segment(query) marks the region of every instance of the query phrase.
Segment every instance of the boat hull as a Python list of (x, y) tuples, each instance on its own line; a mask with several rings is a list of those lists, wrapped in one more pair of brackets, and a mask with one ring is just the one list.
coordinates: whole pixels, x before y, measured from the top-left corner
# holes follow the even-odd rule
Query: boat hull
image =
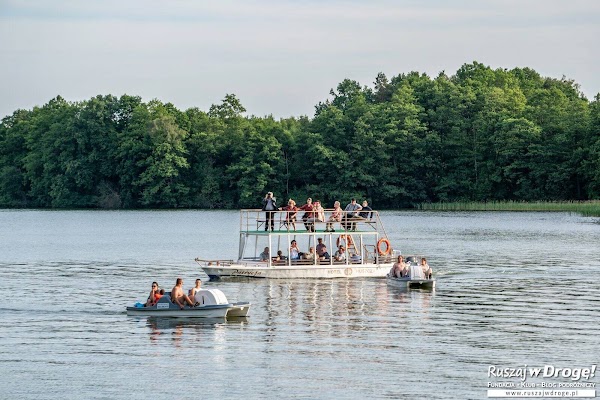
[(227, 311), (227, 318), (232, 318), (247, 317), (251, 304), (252, 303), (246, 302), (240, 302), (236, 303), (233, 303), (233, 307)]
[(388, 285), (401, 288), (412, 288), (431, 289), (435, 289), (435, 279), (411, 279), (410, 277), (398, 278), (394, 278), (388, 277), (387, 280)]
[(292, 266), (274, 266), (270, 267), (254, 265), (234, 264), (228, 266), (206, 267), (202, 268), (211, 280), (232, 277), (268, 278), (272, 279), (315, 278), (325, 279), (332, 278), (353, 278), (376, 277), (385, 277), (393, 264), (389, 264), (364, 264), (356, 265), (350, 264), (328, 265)]
[(227, 304), (225, 305), (212, 305), (200, 307), (189, 308), (187, 307), (183, 309), (175, 308), (158, 309), (154, 307), (127, 307), (127, 315), (134, 316), (165, 317), (201, 318), (225, 318), (230, 310), (237, 308), (232, 304)]

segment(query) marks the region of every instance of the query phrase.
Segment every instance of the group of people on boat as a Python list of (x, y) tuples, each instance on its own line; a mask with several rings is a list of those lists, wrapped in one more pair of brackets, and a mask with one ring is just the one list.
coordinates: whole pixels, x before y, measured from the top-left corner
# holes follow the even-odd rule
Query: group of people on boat
[(306, 230), (310, 232), (315, 232), (315, 225), (317, 222), (326, 223), (326, 227), (325, 232), (335, 232), (334, 223), (340, 223), (345, 230), (356, 231), (356, 221), (368, 219), (372, 217), (372, 209), (369, 205), (368, 201), (364, 200), (361, 207), (353, 197), (346, 207), (342, 210), (340, 201), (335, 201), (330, 216), (326, 220), (325, 210), (319, 201), (314, 201), (309, 197), (304, 205), (298, 207), (293, 199), (289, 199), (287, 205), (283, 207), (277, 207), (276, 199), (272, 192), (268, 192), (265, 196), (262, 203), (262, 211), (265, 211), (265, 231), (274, 230), (274, 217), (276, 211), (287, 211), (284, 223), (287, 229), (296, 230), (297, 215), (301, 211), (305, 211), (301, 218)]
[[(176, 283), (170, 293), (170, 297), (171, 301), (183, 310), (186, 304), (192, 307), (196, 307), (200, 304), (195, 301), (195, 295), (201, 288), (202, 282), (200, 279), (196, 279), (194, 287), (189, 290), (187, 296), (184, 292), (183, 287), (183, 278), (177, 278)], [(153, 307), (165, 294), (165, 290), (159, 287), (158, 283), (156, 281), (152, 283), (151, 290), (146, 303), (145, 302), (144, 307)]]
[[(394, 263), (388, 275), (391, 277), (398, 278), (410, 277), (410, 270), (404, 259), (403, 255), (399, 255), (396, 263)], [(423, 272), (425, 279), (432, 279), (432, 268), (428, 265), (426, 257), (421, 258), (420, 266)]]
[[(315, 260), (315, 258), (319, 261), (329, 261), (332, 257), (329, 253), (327, 247), (323, 242), (323, 238), (317, 238), (317, 243), (316, 247), (310, 246), (307, 253), (300, 251), (296, 240), (291, 240), (289, 251), (289, 257), (292, 261), (305, 260)], [(271, 258), (272, 262), (284, 261), (288, 261), (288, 256), (283, 255), (282, 251), (278, 250), (276, 256), (272, 257), (271, 256), (269, 247), (265, 247), (263, 251), (259, 256), (261, 261), (267, 261)], [(346, 248), (342, 240), (333, 256), (333, 261), (346, 261), (347, 255)], [(349, 255), (352, 262), (359, 262), (361, 257), (354, 253)]]

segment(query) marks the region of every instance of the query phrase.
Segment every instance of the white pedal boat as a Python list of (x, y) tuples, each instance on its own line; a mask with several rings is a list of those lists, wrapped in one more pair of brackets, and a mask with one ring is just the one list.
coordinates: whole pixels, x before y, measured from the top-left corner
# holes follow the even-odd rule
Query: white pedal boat
[(148, 307), (126, 307), (127, 315), (134, 316), (166, 317), (205, 318), (214, 318), (247, 317), (251, 304), (252, 303), (246, 302), (229, 303), (223, 292), (218, 289), (200, 289), (195, 296), (195, 301), (200, 304), (195, 307), (186, 306), (182, 309), (170, 300), (170, 292), (165, 292), (165, 294), (154, 306)]

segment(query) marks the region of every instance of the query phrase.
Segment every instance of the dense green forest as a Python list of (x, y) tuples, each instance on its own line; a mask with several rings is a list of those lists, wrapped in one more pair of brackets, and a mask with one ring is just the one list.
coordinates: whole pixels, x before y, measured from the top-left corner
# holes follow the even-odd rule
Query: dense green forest
[(586, 200), (600, 198), (600, 96), (589, 102), (572, 80), (543, 77), (530, 68), (494, 69), (476, 62), (464, 65), (452, 76), (441, 73), (434, 79), (417, 71), (389, 78), (378, 73), (372, 88), (347, 79), (340, 83), (327, 100), (316, 105), (314, 116), (275, 120), (271, 117), (244, 116), (245, 109), (235, 95), (226, 95), (221, 104), (211, 106), (207, 113), (194, 107), (184, 111), (155, 99), (145, 103), (138, 96), (98, 96), (82, 102), (69, 102), (59, 96), (32, 110), (18, 110), (3, 119), (0, 128), (0, 207), (113, 208), (219, 208), (258, 207), (265, 191), (273, 191), (283, 204), (290, 197), (301, 203), (309, 196), (324, 201), (329, 208), (336, 199), (344, 204), (353, 196), (370, 201), (377, 209), (410, 207), (423, 202), (456, 201)]

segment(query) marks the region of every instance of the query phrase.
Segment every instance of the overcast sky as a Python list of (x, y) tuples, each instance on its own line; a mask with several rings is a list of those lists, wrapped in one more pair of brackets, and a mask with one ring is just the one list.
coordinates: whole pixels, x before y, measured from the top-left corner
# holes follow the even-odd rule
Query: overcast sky
[(188, 0), (0, 0), (0, 118), (20, 108), (29, 109), (59, 95), (71, 101), (87, 99), (98, 94), (139, 95), (146, 101), (154, 98), (173, 103), (179, 108), (198, 107), (203, 110), (221, 101), (226, 93), (234, 93), (252, 115), (281, 117), (313, 115), (315, 104), (328, 98), (329, 90), (347, 77), (370, 87), (378, 72), (383, 72), (390, 78), (400, 73), (414, 71), (425, 72), (434, 77), (442, 70), (451, 76), (463, 64), (476, 60), (494, 68), (530, 67), (545, 76), (575, 80), (590, 100), (600, 91), (600, 1), (596, 0), (397, 0), (338, 1), (334, 0), (220, 0), (216, 1)]

